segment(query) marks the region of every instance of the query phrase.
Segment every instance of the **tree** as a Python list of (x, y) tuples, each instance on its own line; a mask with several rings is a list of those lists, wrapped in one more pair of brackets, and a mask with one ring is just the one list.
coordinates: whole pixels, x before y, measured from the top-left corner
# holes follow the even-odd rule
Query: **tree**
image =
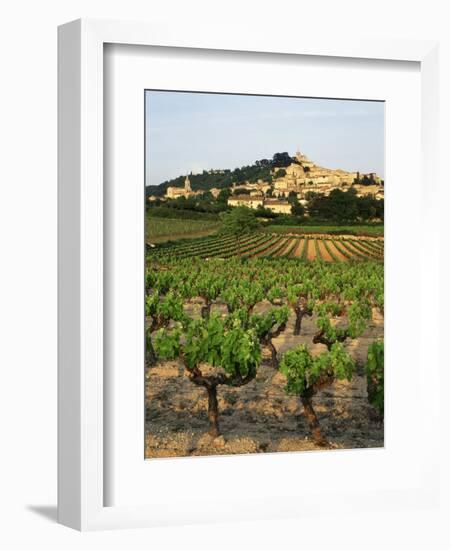
[(292, 215), (302, 217), (305, 215), (305, 208), (298, 200), (292, 203)]
[(214, 198), (213, 197), (210, 191), (206, 191), (201, 194), (202, 195), (197, 196), (197, 200), (204, 201), (210, 201)]
[(320, 194), (305, 194), (308, 201), (308, 210), (311, 217), (320, 220), (331, 220), (339, 222), (344, 222), (367, 221), (379, 219), (383, 219), (384, 213), (384, 201), (376, 198), (371, 195), (367, 195), (359, 197), (355, 188), (351, 187), (345, 191), (336, 188), (327, 196)]
[(317, 195), (308, 200), (308, 210), (311, 217), (324, 220), (332, 220), (340, 222), (356, 221), (358, 217), (358, 199), (356, 191), (352, 188), (345, 192), (338, 189), (332, 190), (328, 196), (322, 195)]
[(374, 185), (376, 184), (373, 173), (369, 173), (371, 174), (367, 174), (363, 175), (363, 176), (359, 183), (362, 185)]
[(378, 209), (377, 200), (371, 195), (367, 195), (358, 198), (357, 204), (358, 208), (358, 217), (361, 221), (373, 219), (377, 217), (377, 213)]
[(278, 217), (279, 215), (268, 208), (263, 207), (262, 205), (258, 205), (256, 209), (257, 210), (254, 210), (256, 218), (266, 218), (273, 219)]
[(335, 343), (329, 351), (313, 357), (305, 345), (287, 351), (283, 356), (280, 365), (280, 372), (286, 376), (287, 380), (285, 389), (286, 393), (299, 396), (304, 409), (305, 415), (315, 443), (320, 446), (327, 446), (328, 442), (322, 433), (317, 416), (313, 408), (312, 397), (321, 389), (332, 384), (336, 380), (351, 380), (355, 367), (355, 363), (340, 343)]
[(292, 163), (292, 159), (287, 152), (283, 152), (281, 153), (276, 153), (273, 155), (272, 164), (273, 167), (279, 167), (284, 168), (288, 166)]
[(305, 212), (305, 208), (304, 207), (299, 201), (297, 195), (297, 193), (293, 191), (290, 191), (287, 199), (288, 201), (292, 206), (291, 214), (297, 216), (304, 216)]
[(228, 188), (224, 188), (226, 189), (221, 189), (217, 197), (217, 200), (218, 202), (227, 203), (228, 198), (231, 196), (231, 190)]
[(279, 168), (281, 169), (277, 170), (274, 176), (275, 180), (276, 179), (286, 176), (286, 170), (283, 168)]
[(309, 202), (314, 200), (315, 198), (320, 196), (320, 194), (316, 192), (312, 191), (307, 191), (305, 195), (305, 199)]
[[(222, 319), (213, 315), (205, 319), (191, 321), (182, 337), (180, 330), (170, 331), (163, 329), (156, 334), (155, 347), (159, 355), (167, 359), (180, 358), (188, 372), (191, 382), (205, 389), (208, 397), (208, 405), (209, 433), (211, 437), (218, 437), (220, 433), (217, 393), (217, 386), (222, 385), (237, 387), (245, 385), (255, 378), (258, 367), (261, 361), (261, 351), (255, 330), (251, 329), (244, 329), (238, 319)], [(205, 364), (212, 368), (204, 368)]]
[(221, 232), (223, 234), (233, 235), (235, 238), (239, 256), (241, 255), (240, 249), (241, 247), (241, 240), (244, 235), (253, 232), (258, 226), (258, 220), (257, 220), (254, 212), (250, 209), (244, 206), (238, 206), (229, 211), (220, 214), (220, 218), (222, 223)]
[(382, 220), (384, 220), (384, 199), (380, 199), (376, 200), (377, 205), (376, 208), (376, 217)]

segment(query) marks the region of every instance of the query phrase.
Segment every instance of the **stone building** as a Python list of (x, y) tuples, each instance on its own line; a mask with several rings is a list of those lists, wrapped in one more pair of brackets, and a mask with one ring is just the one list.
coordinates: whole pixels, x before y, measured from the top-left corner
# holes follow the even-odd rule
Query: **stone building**
[(292, 210), (292, 205), (288, 202), (275, 199), (269, 199), (262, 196), (242, 195), (238, 195), (229, 197), (227, 202), (229, 206), (245, 206), (252, 209), (256, 209), (260, 207), (266, 208), (275, 213), (290, 214)]
[[(317, 165), (298, 150), (290, 165), (283, 168), (274, 168), (271, 172), (272, 183), (260, 179), (254, 182), (233, 183), (231, 191), (238, 194), (240, 190), (246, 190), (251, 195), (232, 195), (228, 201), (229, 205), (245, 205), (256, 209), (258, 205), (265, 206), (267, 202), (266, 197), (269, 193), (273, 198), (282, 200), (288, 197), (293, 191), (301, 202), (310, 191), (321, 194), (327, 195), (334, 189), (344, 190), (351, 187), (356, 190), (359, 196), (370, 194), (380, 199), (384, 197), (384, 190), (382, 181), (376, 173), (363, 174), (337, 169), (325, 168)], [(185, 177), (184, 187), (177, 187), (171, 186), (167, 188), (165, 198), (170, 199), (200, 195), (204, 191), (192, 191), (189, 176)], [(371, 185), (355, 184), (355, 180), (364, 178), (366, 183), (368, 177)], [(217, 198), (220, 192), (220, 188), (214, 187), (210, 191), (214, 198)], [(279, 211), (288, 209), (288, 205), (280, 206), (274, 205), (273, 208)], [(209, 170), (209, 174), (223, 174), (224, 170)]]
[[(312, 191), (324, 194), (328, 194), (334, 189), (340, 189), (352, 186), (356, 178), (365, 175), (354, 172), (349, 172), (339, 169), (330, 169), (318, 166), (305, 155), (298, 151), (295, 156), (295, 162), (284, 168), (276, 168), (274, 171), (274, 196), (287, 195), (293, 190), (299, 198), (303, 198), (308, 191)], [(373, 179), (375, 185), (380, 185), (381, 179), (375, 174), (366, 174)], [(276, 176), (280, 170), (284, 170), (285, 174), (279, 177)], [(368, 187), (366, 186), (356, 186), (359, 187)]]
[(263, 206), (264, 202), (263, 197), (259, 196), (253, 196), (246, 194), (242, 195), (235, 195), (228, 198), (227, 203), (230, 206), (246, 206), (249, 208), (255, 209), (259, 206)]
[(194, 192), (191, 187), (190, 180), (188, 176), (186, 176), (183, 188), (179, 187), (171, 186), (168, 187), (166, 193), (166, 198), (173, 199), (181, 197), (185, 197), (194, 196), (198, 194), (198, 192)]
[(269, 183), (262, 180), (258, 180), (258, 182), (253, 183), (247, 182), (240, 184), (233, 183), (232, 187), (233, 191), (237, 191), (241, 189), (252, 191), (257, 191), (263, 193), (261, 194), (266, 194), (271, 187)]
[(275, 213), (286, 214), (291, 214), (292, 210), (292, 205), (287, 201), (280, 200), (274, 199), (264, 199), (264, 207), (270, 210)]

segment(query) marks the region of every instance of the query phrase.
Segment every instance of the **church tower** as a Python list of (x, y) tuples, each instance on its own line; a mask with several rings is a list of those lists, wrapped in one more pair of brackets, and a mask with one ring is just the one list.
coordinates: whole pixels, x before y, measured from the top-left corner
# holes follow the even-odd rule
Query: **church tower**
[(189, 178), (190, 177), (186, 176), (184, 186), (185, 191), (187, 192), (191, 192), (192, 191)]
[(300, 162), (305, 159), (305, 157), (301, 152), (299, 147), (297, 147), (297, 152), (296, 150), (295, 158)]

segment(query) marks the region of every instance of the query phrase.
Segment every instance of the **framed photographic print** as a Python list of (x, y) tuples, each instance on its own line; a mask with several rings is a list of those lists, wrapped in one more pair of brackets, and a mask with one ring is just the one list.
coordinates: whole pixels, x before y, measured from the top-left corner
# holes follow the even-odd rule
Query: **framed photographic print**
[[(436, 49), (435, 43), (372, 41), (353, 43), (280, 37), (266, 41), (255, 35), (233, 41), (225, 31), (205, 34), (196, 42), (187, 32), (174, 36), (149, 24), (81, 20), (59, 28), (59, 521), (80, 530), (295, 516), (338, 510), (375, 510), (379, 507), (428, 506), (436, 501), (435, 407), (426, 406), (437, 386), (438, 362), (429, 345), (437, 337), (425, 320), (437, 314), (436, 251), (428, 245), (436, 237), (433, 213), (436, 186), (435, 167), (437, 108), (435, 97)], [(421, 217), (421, 232), (413, 237), (407, 232), (408, 220)], [(430, 445), (416, 447), (417, 429), (427, 434)]]

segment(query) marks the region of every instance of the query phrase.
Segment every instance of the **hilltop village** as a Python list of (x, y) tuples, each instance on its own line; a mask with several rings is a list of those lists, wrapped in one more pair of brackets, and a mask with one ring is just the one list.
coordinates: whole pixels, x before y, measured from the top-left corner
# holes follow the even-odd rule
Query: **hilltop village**
[[(308, 193), (313, 193), (327, 196), (335, 189), (345, 190), (352, 188), (359, 197), (369, 195), (377, 199), (384, 199), (384, 182), (376, 173), (361, 174), (357, 172), (349, 172), (339, 169), (331, 169), (319, 166), (298, 150), (294, 157), (285, 156), (284, 166), (271, 166), (266, 178), (260, 178), (255, 181), (233, 182), (229, 188), (230, 194), (226, 202), (230, 206), (246, 206), (253, 209), (263, 208), (278, 214), (290, 214), (292, 210), (292, 201), (287, 201), (288, 197), (295, 196), (299, 203), (306, 204)], [(190, 178), (186, 175), (183, 187), (168, 185), (164, 197), (149, 196), (147, 200), (152, 201), (159, 199), (169, 201), (175, 199), (196, 197), (205, 193), (204, 189), (194, 191), (191, 186)], [(223, 191), (223, 187), (210, 187), (208, 190), (215, 199)], [(209, 171), (209, 174), (220, 176), (224, 171)]]

